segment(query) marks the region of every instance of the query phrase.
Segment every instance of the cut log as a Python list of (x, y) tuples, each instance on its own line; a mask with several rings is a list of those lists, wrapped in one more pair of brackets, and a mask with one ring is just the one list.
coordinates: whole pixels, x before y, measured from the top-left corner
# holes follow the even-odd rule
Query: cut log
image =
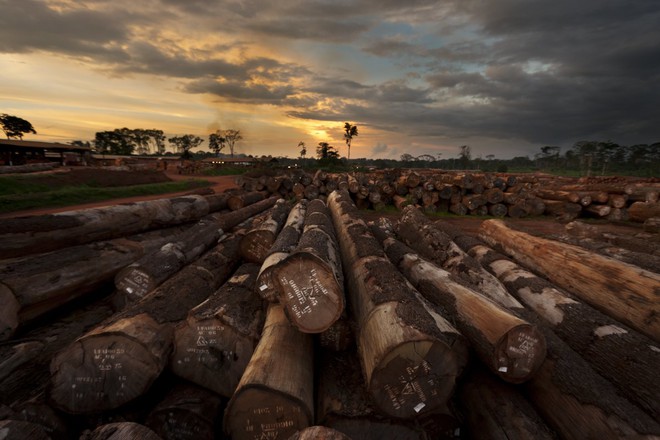
[(372, 440), (390, 438), (406, 440), (421, 440), (426, 438), (423, 431), (419, 429), (413, 421), (389, 418), (381, 414), (373, 404), (364, 383), (357, 354), (350, 351), (342, 353), (323, 353), (321, 359), (322, 368), (319, 374), (317, 423), (324, 425), (341, 432), (352, 439), (365, 439)]
[(591, 204), (584, 207), (582, 212), (597, 217), (605, 217), (611, 213), (612, 207), (608, 205)]
[(521, 394), (520, 390), (497, 380), (486, 372), (481, 370), (476, 370), (467, 375), (457, 393), (466, 418), (465, 426), (468, 438), (484, 440), (552, 440), (556, 438), (555, 434), (547, 425), (528, 400)]
[(503, 191), (498, 188), (491, 188), (486, 190), (485, 190), (483, 194), (489, 204), (493, 205), (502, 203), (504, 198)]
[(261, 224), (246, 233), (241, 240), (240, 249), (240, 255), (245, 261), (262, 264), (264, 260), (280, 231), (283, 227), (291, 206), (288, 202), (283, 199), (279, 199)]
[(489, 206), (488, 209), (489, 214), (495, 217), (503, 217), (507, 215), (508, 211), (506, 204), (498, 203)]
[(222, 432), (222, 412), (224, 408), (223, 401), (219, 396), (202, 388), (186, 384), (178, 384), (165, 397), (150, 413), (144, 424), (164, 439), (191, 440), (213, 439), (219, 437)]
[(297, 247), (304, 223), (307, 204), (307, 200), (302, 200), (295, 205), (290, 211), (285, 224), (282, 230), (278, 235), (263, 263), (258, 276), (256, 286), (260, 296), (264, 299), (270, 302), (277, 302), (280, 294), (279, 289), (279, 283), (274, 274), (274, 269), (279, 262), (283, 260)]
[(480, 294), (455, 281), (450, 273), (423, 259), (409, 248), (377, 228), (372, 228), (381, 241), (390, 260), (427, 299), (442, 308), (444, 316), (451, 316), (454, 324), (457, 328), (469, 341), (483, 363), (495, 374), (509, 383), (522, 383), (534, 375), (545, 358), (546, 349), (544, 337), (536, 328)]
[(50, 439), (55, 440), (67, 440), (73, 437), (75, 431), (64, 417), (45, 403), (44, 395), (43, 394), (28, 402), (14, 403), (10, 414), (3, 414), (0, 419), (14, 420), (32, 423), (40, 426)]
[(230, 210), (235, 211), (265, 199), (267, 197), (267, 193), (262, 191), (254, 191), (241, 194), (237, 194), (230, 197), (227, 201), (227, 206)]
[(225, 412), (224, 429), (234, 439), (253, 439), (268, 435), (272, 438), (287, 438), (297, 431), (312, 425), (314, 420), (313, 399), (313, 343), (311, 335), (302, 333), (290, 324), (285, 315), (282, 306), (278, 304), (270, 304), (261, 339)]
[(575, 203), (543, 199), (545, 206), (545, 214), (553, 216), (560, 221), (571, 221), (580, 216), (582, 209), (582, 205)]
[(3, 244), (0, 254), (0, 259), (16, 257), (37, 253), (41, 253), (65, 247), (126, 236), (153, 229), (182, 224), (197, 220), (211, 211), (207, 197), (199, 196), (180, 197), (140, 202), (28, 217), (5, 219), (0, 224), (0, 240)]
[(329, 196), (329, 204), (339, 241), (346, 276), (351, 307), (360, 332), (357, 336), (360, 357), (367, 387), (375, 403), (384, 413), (394, 417), (409, 418), (432, 412), (445, 405), (454, 388), (455, 383), (467, 361), (467, 350), (463, 336), (434, 310), (432, 306), (410, 285), (389, 261), (368, 227), (356, 214), (356, 208), (347, 192), (336, 191)]
[(170, 359), (170, 369), (179, 376), (227, 398), (232, 396), (242, 376), (256, 346), (265, 320), (263, 301), (254, 288), (259, 266), (251, 263), (246, 263), (240, 267), (232, 277), (206, 300), (191, 310), (187, 319), (179, 324), (175, 329), (174, 350)]
[(411, 198), (398, 195), (394, 195), (393, 198), (393, 202), (397, 210), (403, 210), (404, 207), (409, 205), (414, 204), (414, 203)]
[(493, 272), (524, 305), (538, 314), (553, 331), (585, 359), (589, 361), (594, 370), (615, 385), (626, 398), (656, 417), (660, 416), (660, 384), (656, 379), (656, 366), (660, 364), (660, 350), (653, 341), (582, 302), (574, 299), (544, 279), (536, 276), (513, 262), (504, 256), (482, 245), (475, 245), (468, 251)]
[(297, 248), (274, 268), (279, 285), (279, 301), (284, 307), (287, 315), (293, 324), (301, 331), (307, 333), (319, 333), (326, 330), (339, 319), (344, 309), (343, 275), (337, 242), (330, 214), (325, 203), (319, 200), (312, 200), (307, 207), (303, 231)]
[(180, 232), (179, 228), (168, 229), (139, 234), (125, 238), (76, 246), (48, 253), (7, 260), (0, 264), (0, 296), (3, 306), (0, 312), (0, 340), (7, 339), (13, 335), (18, 326), (63, 306), (90, 293), (111, 279), (119, 270), (169, 241), (176, 232)]
[[(543, 275), (555, 284), (577, 295), (583, 300), (608, 315), (652, 338), (656, 341), (660, 341), (660, 275), (585, 250), (581, 248), (537, 237), (508, 228), (501, 220), (487, 220), (481, 224), (480, 236), (489, 244), (501, 246), (505, 252), (527, 267)], [(565, 271), (566, 267), (570, 267), (571, 271)]]
[(418, 210), (411, 207), (404, 210), (396, 227), (397, 236), (405, 243), (416, 251), (422, 256), (436, 265), (452, 273), (463, 284), (488, 297), (497, 297), (504, 298), (509, 297), (505, 287), (492, 275), (488, 272), (477, 262), (456, 245), (446, 233), (436, 227), (433, 222)]
[(149, 440), (161, 440), (160, 436), (146, 426), (132, 422), (118, 422), (100, 426), (90, 433), (84, 433), (80, 438), (80, 440), (128, 440), (132, 439)]
[(581, 197), (577, 192), (567, 191), (551, 190), (541, 189), (536, 190), (536, 195), (542, 199), (574, 203), (576, 204), (580, 202)]
[(644, 226), (644, 231), (650, 233), (660, 233), (660, 216), (658, 217), (650, 217), (645, 220), (644, 223), (643, 228)]
[(643, 223), (645, 221), (649, 218), (654, 217), (660, 217), (660, 202), (634, 202), (628, 209), (628, 214), (631, 221)]
[(232, 235), (225, 241), (179, 272), (143, 299), (81, 337), (65, 349), (59, 352), (51, 364), (51, 399), (57, 407), (69, 413), (80, 414), (98, 412), (116, 408), (142, 395), (153, 383), (167, 364), (173, 341), (172, 325), (184, 319), (190, 309), (204, 300), (224, 283), (237, 265), (238, 245), (243, 232)]
[(352, 440), (342, 433), (333, 429), (323, 426), (311, 426), (300, 431), (291, 436), (288, 440)]

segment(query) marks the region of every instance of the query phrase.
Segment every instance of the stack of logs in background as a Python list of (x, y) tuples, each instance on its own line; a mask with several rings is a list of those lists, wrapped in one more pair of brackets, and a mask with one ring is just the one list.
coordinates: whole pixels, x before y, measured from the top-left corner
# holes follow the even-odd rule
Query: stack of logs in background
[(658, 215), (657, 211), (650, 215), (646, 212), (647, 203), (657, 203), (660, 192), (660, 180), (656, 178), (643, 179), (620, 177), (569, 178), (540, 174), (509, 174), (479, 173), (430, 170), (390, 170), (367, 173), (354, 173), (334, 174), (318, 171), (313, 175), (296, 170), (286, 174), (263, 175), (258, 177), (242, 177), (239, 184), (248, 191), (265, 191), (287, 198), (291, 197), (312, 199), (326, 197), (335, 189), (347, 189), (360, 209), (369, 208), (379, 210), (391, 204), (400, 210), (409, 203), (419, 206), (427, 213), (450, 213), (458, 215), (472, 215), (516, 218), (549, 215), (563, 221), (584, 217), (598, 218), (613, 221), (637, 221), (641, 218)]
[[(422, 211), (469, 209), (469, 202), (500, 190), (501, 197), (481, 205), (489, 212), (502, 204), (509, 216), (540, 199), (547, 211), (550, 193), (588, 194), (596, 189), (573, 190), (563, 185), (487, 176), (409, 174), (388, 182), (393, 192), (384, 188), (388, 175), (358, 176), (302, 175), (242, 179), (243, 191), (183, 197), (7, 220), (0, 223), (0, 338), (0, 430), (2, 438), (287, 439), (440, 439), (444, 438), (507, 439), (658, 438), (660, 409), (660, 286), (656, 190), (646, 181), (644, 208), (633, 208), (636, 190), (624, 185), (597, 204), (644, 217), (646, 231), (639, 237), (614, 237), (598, 224), (571, 222), (565, 236), (547, 239), (519, 231), (500, 219), (483, 220), (477, 235), (426, 215)], [(402, 211), (367, 223), (360, 206), (385, 204), (392, 200)], [(614, 194), (626, 199), (622, 207), (614, 208)], [(629, 243), (645, 245), (626, 250)]]

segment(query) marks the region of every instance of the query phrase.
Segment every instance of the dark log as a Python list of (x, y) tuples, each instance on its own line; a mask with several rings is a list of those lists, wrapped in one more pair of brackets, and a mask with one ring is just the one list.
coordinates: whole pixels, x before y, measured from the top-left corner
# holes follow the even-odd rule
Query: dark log
[(318, 406), (317, 423), (324, 425), (341, 432), (352, 439), (375, 440), (389, 438), (404, 440), (421, 440), (425, 438), (423, 431), (419, 429), (414, 422), (384, 417), (373, 404), (364, 382), (357, 354), (351, 351), (329, 355), (324, 352), (322, 357), (318, 389)]
[(256, 346), (265, 320), (265, 314), (263, 301), (254, 288), (259, 266), (251, 263), (246, 263), (240, 267), (232, 277), (206, 300), (191, 310), (187, 319), (179, 324), (175, 329), (174, 348), (170, 361), (170, 369), (179, 376), (225, 397), (232, 397)]
[(489, 204), (493, 205), (494, 204), (498, 204), (502, 202), (503, 202), (504, 198), (503, 192), (501, 189), (497, 188), (491, 188), (486, 190), (485, 190), (483, 194)]
[(508, 211), (507, 206), (501, 203), (498, 203), (491, 205), (488, 207), (488, 211), (490, 215), (497, 217), (503, 217), (507, 215)]
[(444, 316), (451, 316), (454, 324), (457, 328), (469, 341), (483, 363), (495, 374), (507, 382), (521, 383), (533, 376), (544, 360), (546, 351), (545, 340), (536, 327), (517, 317), (507, 310), (473, 290), (455, 281), (450, 273), (423, 259), (409, 248), (377, 228), (373, 229), (381, 241), (389, 258), (418, 290), (431, 302), (442, 308)]
[(75, 431), (70, 427), (68, 421), (59, 413), (44, 403), (44, 396), (40, 395), (30, 401), (17, 403), (14, 404), (8, 414), (3, 414), (0, 419), (14, 420), (32, 423), (40, 426), (47, 436), (53, 440), (66, 440), (72, 437)]
[(545, 204), (545, 212), (547, 215), (551, 215), (555, 217), (561, 221), (570, 221), (580, 216), (580, 214), (582, 211), (582, 206), (577, 203), (559, 201), (543, 199), (543, 201)]
[(238, 194), (231, 196), (227, 201), (227, 206), (230, 210), (235, 211), (265, 199), (267, 197), (267, 193), (260, 191), (247, 192), (249, 193)]
[(395, 207), (399, 210), (403, 210), (404, 207), (409, 205), (414, 204), (414, 203), (411, 198), (397, 195), (393, 195), (393, 200)]
[(303, 231), (296, 249), (273, 269), (279, 284), (279, 300), (292, 323), (301, 331), (307, 333), (319, 333), (326, 330), (339, 319), (344, 309), (343, 277), (338, 247), (334, 229), (327, 206), (321, 200), (312, 200), (307, 206)]
[(283, 260), (297, 247), (304, 223), (307, 201), (303, 199), (294, 206), (289, 213), (285, 224), (269, 251), (261, 267), (257, 281), (256, 286), (260, 296), (264, 299), (271, 302), (278, 302), (279, 293), (279, 283), (275, 276), (274, 269), (279, 262)]
[(11, 420), (2, 420), (0, 423), (0, 434), (3, 440), (51, 440), (51, 438), (45, 431), (41, 425), (25, 421)]
[(590, 205), (584, 207), (582, 212), (586, 214), (590, 214), (591, 216), (600, 217), (605, 217), (610, 214), (612, 209), (611, 206), (607, 205), (590, 204)]
[(249, 231), (242, 237), (240, 245), (240, 255), (245, 261), (262, 264), (264, 260), (282, 228), (287, 218), (291, 205), (283, 199), (279, 199), (268, 213), (261, 223)]
[(478, 440), (553, 440), (557, 437), (546, 424), (530, 403), (522, 394), (519, 389), (503, 383), (484, 371), (476, 369), (467, 375), (457, 393), (466, 418), (466, 424), (467, 438)]
[(353, 327), (353, 322), (348, 316), (345, 309), (344, 312), (340, 318), (329, 328), (319, 334), (318, 342), (321, 347), (328, 350), (339, 352), (347, 350), (353, 346), (355, 342), (355, 333)]
[(473, 210), (477, 208), (486, 204), (487, 203), (487, 199), (484, 195), (480, 194), (469, 194), (462, 197), (461, 203), (466, 206), (469, 210)]
[(389, 261), (368, 227), (356, 214), (356, 208), (347, 192), (336, 191), (329, 196), (329, 204), (340, 245), (352, 311), (359, 329), (358, 340), (359, 353), (368, 390), (377, 406), (385, 413), (395, 417), (408, 418), (431, 412), (445, 405), (467, 360), (467, 350), (464, 339), (403, 277)]
[(86, 433), (81, 436), (80, 440), (132, 440), (136, 439), (145, 440), (163, 440), (162, 438), (146, 426), (132, 422), (118, 422), (104, 425), (97, 428), (90, 433)]
[(178, 384), (165, 397), (150, 413), (144, 424), (152, 430), (164, 440), (212, 440), (219, 437), (222, 432), (222, 413), (224, 409), (223, 400), (215, 394), (202, 388), (186, 384)]
[(300, 332), (288, 322), (281, 304), (270, 304), (261, 339), (225, 412), (224, 429), (234, 439), (253, 439), (268, 435), (272, 438), (287, 438), (299, 430), (312, 425), (314, 420), (313, 393), (313, 342), (311, 336)]
[(620, 222), (627, 221), (629, 220), (628, 209), (626, 208), (617, 209), (619, 208), (613, 208), (610, 213), (606, 218), (608, 221), (615, 222)]
[(643, 227), (645, 232), (652, 233), (660, 233), (660, 217), (648, 217), (644, 222)]
[(76, 246), (48, 253), (8, 260), (0, 263), (0, 296), (3, 306), (0, 312), (0, 339), (7, 339), (13, 335), (18, 326), (46, 314), (90, 293), (113, 277), (119, 270), (169, 241), (180, 228), (169, 229), (140, 234), (125, 238)]
[(463, 284), (470, 287), (488, 297), (507, 297), (508, 294), (505, 287), (493, 276), (455, 244), (448, 235), (436, 227), (433, 222), (418, 210), (411, 207), (404, 209), (396, 228), (396, 233), (401, 240), (431, 262), (453, 274)]
[(631, 221), (643, 223), (645, 221), (649, 218), (654, 217), (660, 217), (660, 202), (634, 202), (628, 209), (628, 214)]
[(44, 252), (66, 247), (125, 236), (152, 229), (178, 225), (197, 220), (210, 212), (211, 205), (205, 196), (186, 196), (180, 197), (140, 202), (28, 217), (5, 219), (0, 224), (0, 240), (3, 244), (0, 254), (0, 259), (9, 258)]
[(311, 426), (300, 431), (291, 436), (288, 440), (351, 440), (350, 438), (340, 432), (330, 428), (322, 426)]
[(449, 212), (450, 212), (457, 215), (467, 215), (468, 213), (468, 207), (461, 203), (454, 203), (449, 206)]
[(624, 208), (627, 206), (628, 196), (624, 194), (609, 194), (607, 203), (614, 208)]
[(656, 375), (656, 366), (660, 364), (660, 353), (651, 339), (633, 330), (562, 291), (546, 280), (535, 275), (516, 264), (504, 256), (484, 246), (476, 245), (470, 249), (470, 254), (477, 258), (506, 285), (510, 292), (527, 307), (537, 313), (554, 332), (591, 364), (594, 370), (614, 384), (622, 395), (656, 417), (660, 416), (660, 383), (654, 379)]
[(81, 337), (57, 355), (51, 365), (51, 399), (58, 408), (74, 414), (98, 412), (116, 408), (142, 395), (153, 383), (167, 364), (173, 343), (173, 325), (185, 318), (190, 309), (203, 301), (223, 284), (237, 266), (238, 246), (243, 231), (230, 236), (224, 241), (195, 262), (187, 266), (143, 299)]
[[(508, 254), (527, 267), (542, 275), (555, 284), (566, 289), (594, 307), (657, 341), (660, 341), (660, 304), (658, 300), (660, 281), (660, 275), (655, 273), (602, 256), (578, 247), (538, 237), (508, 228), (501, 220), (487, 220), (481, 224), (480, 237), (493, 246), (498, 245)], [(564, 269), (570, 267), (570, 272)]]
[(311, 184), (311, 185), (306, 186), (304, 191), (303, 193), (305, 198), (309, 200), (312, 200), (318, 198), (320, 193), (319, 187), (315, 185)]

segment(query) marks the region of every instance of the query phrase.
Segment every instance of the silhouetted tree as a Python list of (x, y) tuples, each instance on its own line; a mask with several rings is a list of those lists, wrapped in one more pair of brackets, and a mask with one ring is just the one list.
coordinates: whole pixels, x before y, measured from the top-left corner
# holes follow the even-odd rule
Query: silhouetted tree
[(223, 136), (230, 150), (231, 157), (235, 156), (234, 155), (235, 145), (238, 141), (243, 139), (242, 134), (241, 136), (240, 130), (233, 129), (223, 130)]
[(130, 134), (130, 130), (126, 128), (109, 131), (96, 132), (94, 143), (96, 151), (104, 154), (127, 155), (132, 154), (135, 148), (132, 137)]
[(0, 114), (0, 127), (5, 134), (7, 139), (14, 138), (22, 139), (23, 135), (28, 133), (37, 134), (31, 123), (26, 120), (16, 116), (5, 114)]
[(300, 158), (303, 159), (305, 158), (307, 152), (305, 143), (302, 141), (300, 141), (298, 145), (298, 148), (301, 148), (300, 153)]
[(471, 160), (471, 147), (466, 145), (464, 145), (460, 147), (459, 159), (459, 163), (462, 168), (465, 169), (469, 168)]
[(226, 140), (222, 134), (222, 130), (216, 130), (216, 132), (209, 135), (209, 149), (217, 155), (225, 148)]
[(345, 134), (344, 132), (344, 137), (346, 144), (348, 148), (348, 153), (347, 158), (350, 159), (350, 151), (352, 138), (358, 136), (358, 127), (355, 125), (350, 124), (349, 122), (345, 122), (344, 126)]
[(328, 160), (337, 159), (339, 158), (339, 154), (334, 147), (330, 145), (326, 142), (319, 142), (316, 151), (318, 160), (324, 160), (324, 159)]
[(190, 150), (199, 146), (203, 141), (201, 137), (190, 134), (184, 134), (186, 135), (172, 137), (167, 140), (176, 147), (176, 151), (180, 153), (182, 159), (188, 159), (192, 157)]

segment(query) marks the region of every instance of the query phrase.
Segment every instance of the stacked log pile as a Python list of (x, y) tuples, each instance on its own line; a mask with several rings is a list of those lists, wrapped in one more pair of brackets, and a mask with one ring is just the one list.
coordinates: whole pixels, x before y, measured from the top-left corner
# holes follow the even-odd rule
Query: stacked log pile
[(657, 179), (639, 179), (634, 181), (624, 178), (563, 178), (541, 174), (511, 174), (426, 170), (389, 170), (364, 173), (332, 174), (318, 171), (313, 175), (297, 170), (292, 173), (275, 176), (262, 176), (257, 178), (241, 177), (239, 181), (240, 186), (249, 191), (264, 191), (288, 198), (325, 199), (334, 189), (347, 189), (358, 208), (381, 209), (390, 204), (400, 210), (410, 204), (418, 206), (428, 213), (447, 212), (459, 215), (472, 215), (516, 218), (547, 215), (567, 221), (580, 217), (592, 217), (618, 221), (630, 220), (644, 222), (647, 218), (660, 216), (660, 206), (658, 199), (660, 184)]
[[(660, 390), (656, 376), (660, 361), (660, 278), (654, 247), (618, 238), (617, 244), (635, 247), (647, 267), (632, 266), (630, 254), (612, 252), (621, 261), (579, 246), (532, 235), (511, 228), (502, 220), (483, 221), (478, 236), (425, 216), (424, 196), (441, 205), (443, 184), (462, 189), (459, 203), (470, 212), (476, 204), (528, 207), (572, 190), (543, 183), (543, 192), (526, 176), (492, 176), (493, 186), (473, 175), (438, 176), (417, 174), (332, 175), (321, 173), (269, 178), (242, 195), (217, 195), (176, 202), (203, 206), (178, 215), (140, 209), (144, 218), (110, 230), (111, 208), (16, 221), (2, 230), (13, 246), (0, 265), (4, 339), (0, 349), (0, 430), (5, 438), (287, 439), (291, 438), (510, 439), (659, 438)], [(358, 208), (396, 202), (423, 192), (399, 214), (367, 225)], [(63, 220), (89, 237), (49, 240), (46, 247), (28, 239), (30, 232), (57, 230), (49, 222)], [(529, 184), (529, 190), (508, 191), (512, 186)], [(120, 218), (135, 208), (119, 207)]]

